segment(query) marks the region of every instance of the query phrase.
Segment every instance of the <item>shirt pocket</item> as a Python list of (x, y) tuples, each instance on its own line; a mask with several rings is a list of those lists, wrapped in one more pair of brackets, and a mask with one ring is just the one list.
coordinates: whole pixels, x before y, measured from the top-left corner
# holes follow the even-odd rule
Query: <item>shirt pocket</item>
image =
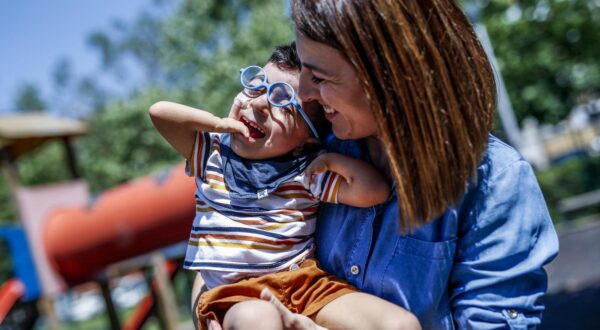
[(453, 325), (448, 296), (448, 281), (453, 265), (457, 241), (453, 239), (435, 242), (425, 241), (405, 236), (399, 238), (395, 249), (384, 272), (380, 287), (383, 298), (406, 307), (418, 317), (423, 324), (423, 328), (451, 329)]
[(396, 249), (396, 253), (434, 260), (438, 260), (453, 259), (455, 253), (457, 241), (456, 239), (452, 239), (444, 241), (433, 242), (425, 241), (406, 236), (400, 238)]

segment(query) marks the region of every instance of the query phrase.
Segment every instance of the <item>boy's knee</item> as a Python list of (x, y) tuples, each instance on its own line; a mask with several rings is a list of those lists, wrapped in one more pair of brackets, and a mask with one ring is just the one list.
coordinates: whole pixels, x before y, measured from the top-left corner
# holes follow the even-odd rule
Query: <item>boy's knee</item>
[(280, 315), (273, 305), (265, 301), (259, 300), (251, 300), (249, 301), (241, 302), (234, 305), (228, 310), (224, 318), (223, 327), (225, 329), (237, 330), (244, 329), (272, 329), (274, 330), (283, 329), (283, 326)]

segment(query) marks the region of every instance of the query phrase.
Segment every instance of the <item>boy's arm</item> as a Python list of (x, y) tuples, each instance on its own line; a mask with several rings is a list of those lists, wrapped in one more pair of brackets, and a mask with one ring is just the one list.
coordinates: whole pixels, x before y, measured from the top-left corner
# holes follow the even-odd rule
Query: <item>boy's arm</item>
[(232, 118), (220, 118), (206, 111), (175, 103), (166, 101), (161, 101), (152, 105), (149, 109), (149, 114), (154, 125), (159, 132), (183, 157), (188, 158), (191, 156), (194, 145), (196, 131), (230, 133), (240, 133), (249, 139), (249, 133), (248, 129), (244, 124), (237, 120)]
[(335, 172), (344, 178), (341, 183), (337, 195), (338, 203), (359, 207), (368, 207), (383, 203), (389, 198), (391, 190), (389, 182), (385, 178), (376, 168), (369, 163), (340, 154), (334, 153), (326, 153), (319, 156), (311, 163), (307, 169), (307, 174), (310, 178), (315, 174), (322, 173), (328, 171)]

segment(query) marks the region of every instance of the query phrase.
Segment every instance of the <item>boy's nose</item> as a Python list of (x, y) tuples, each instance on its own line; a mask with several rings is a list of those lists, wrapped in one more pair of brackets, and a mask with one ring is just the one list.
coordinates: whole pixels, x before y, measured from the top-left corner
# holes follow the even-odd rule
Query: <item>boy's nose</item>
[(267, 117), (269, 114), (269, 104), (266, 95), (262, 95), (252, 100), (251, 106), (254, 111), (262, 116)]

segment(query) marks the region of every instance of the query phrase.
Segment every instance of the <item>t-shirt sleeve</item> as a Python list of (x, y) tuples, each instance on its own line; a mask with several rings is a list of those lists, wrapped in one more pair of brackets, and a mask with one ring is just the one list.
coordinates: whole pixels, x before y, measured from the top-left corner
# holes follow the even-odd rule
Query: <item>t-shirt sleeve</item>
[(328, 172), (318, 174), (314, 175), (312, 183), (310, 186), (310, 189), (313, 195), (318, 197), (320, 201), (327, 203), (331, 203), (338, 204), (338, 196), (339, 188), (343, 179), (343, 177), (336, 173), (328, 171)]
[(186, 159), (186, 174), (191, 177), (201, 177), (203, 173), (207, 157), (208, 157), (210, 146), (211, 136), (206, 132), (197, 131), (196, 133), (194, 146), (190, 158)]

